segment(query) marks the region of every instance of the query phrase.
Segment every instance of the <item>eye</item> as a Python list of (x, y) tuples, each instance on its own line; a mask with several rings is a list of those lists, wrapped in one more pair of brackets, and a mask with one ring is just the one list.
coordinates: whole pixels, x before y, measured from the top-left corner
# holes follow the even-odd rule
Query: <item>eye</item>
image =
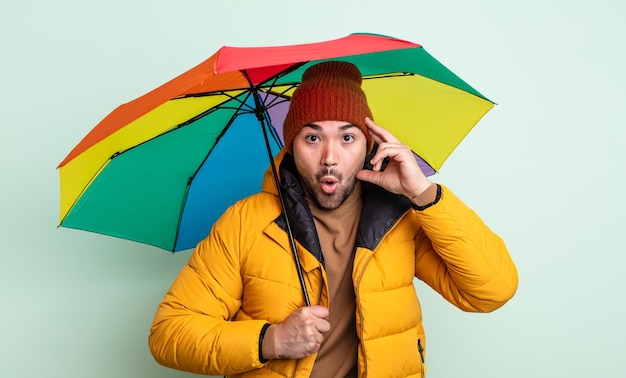
[(316, 135), (312, 134), (305, 136), (305, 140), (309, 143), (315, 143), (319, 141), (319, 137)]
[(350, 134), (346, 134), (345, 136), (344, 134), (342, 138), (345, 143), (352, 143), (355, 139), (354, 135)]

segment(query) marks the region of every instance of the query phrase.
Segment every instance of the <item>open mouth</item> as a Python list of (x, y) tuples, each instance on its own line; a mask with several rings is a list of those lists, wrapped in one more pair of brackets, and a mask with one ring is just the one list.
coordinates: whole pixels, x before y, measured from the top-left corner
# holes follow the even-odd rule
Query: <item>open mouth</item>
[(327, 194), (331, 194), (335, 192), (337, 188), (338, 184), (338, 180), (334, 177), (330, 176), (325, 176), (320, 179), (321, 187), (322, 191)]

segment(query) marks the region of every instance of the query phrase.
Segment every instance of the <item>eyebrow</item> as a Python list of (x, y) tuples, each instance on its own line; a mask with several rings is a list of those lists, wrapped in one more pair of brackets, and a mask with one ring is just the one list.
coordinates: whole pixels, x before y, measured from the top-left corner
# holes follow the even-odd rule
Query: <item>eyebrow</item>
[[(302, 126), (305, 127), (309, 127), (317, 131), (322, 130), (322, 126), (318, 125), (314, 123), (308, 123)], [(346, 123), (345, 125), (340, 126), (339, 130), (342, 131), (355, 127), (358, 127), (354, 124), (350, 123)]]

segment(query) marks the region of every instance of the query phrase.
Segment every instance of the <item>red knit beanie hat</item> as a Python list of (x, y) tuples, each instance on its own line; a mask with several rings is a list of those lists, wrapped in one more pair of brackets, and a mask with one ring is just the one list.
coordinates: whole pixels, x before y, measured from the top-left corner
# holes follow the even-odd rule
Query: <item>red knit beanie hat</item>
[(293, 140), (303, 126), (318, 121), (344, 121), (358, 126), (367, 138), (368, 142), (368, 152), (372, 144), (368, 130), (363, 120), (366, 116), (373, 119), (365, 94), (361, 88), (362, 76), (358, 68), (349, 62), (328, 61), (309, 67), (303, 74), (301, 83), (292, 96), (290, 106), (283, 125), (283, 134), (286, 150), (291, 154)]

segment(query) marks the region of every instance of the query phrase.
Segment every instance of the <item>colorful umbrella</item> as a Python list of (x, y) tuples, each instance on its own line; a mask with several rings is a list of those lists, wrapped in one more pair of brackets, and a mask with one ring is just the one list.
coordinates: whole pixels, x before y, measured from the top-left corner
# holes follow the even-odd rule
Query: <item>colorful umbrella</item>
[(202, 63), (152, 91), (116, 109), (101, 121), (69, 154), (59, 165), (61, 184), (60, 226), (91, 231), (154, 245), (170, 251), (178, 251), (192, 248), (207, 235), (214, 221), (233, 202), (259, 190), (263, 174), (269, 163), (282, 146), (282, 123), (289, 105), (289, 99), (306, 68), (323, 60), (344, 60), (356, 64), (364, 76), (363, 87), (377, 123), (387, 128), (412, 149), (427, 174), (434, 173), (468, 132), (493, 106), (491, 102), (432, 57), (418, 44), (390, 37), (370, 34), (352, 34), (343, 38), (324, 42), (285, 46), (236, 48), (223, 47)]

